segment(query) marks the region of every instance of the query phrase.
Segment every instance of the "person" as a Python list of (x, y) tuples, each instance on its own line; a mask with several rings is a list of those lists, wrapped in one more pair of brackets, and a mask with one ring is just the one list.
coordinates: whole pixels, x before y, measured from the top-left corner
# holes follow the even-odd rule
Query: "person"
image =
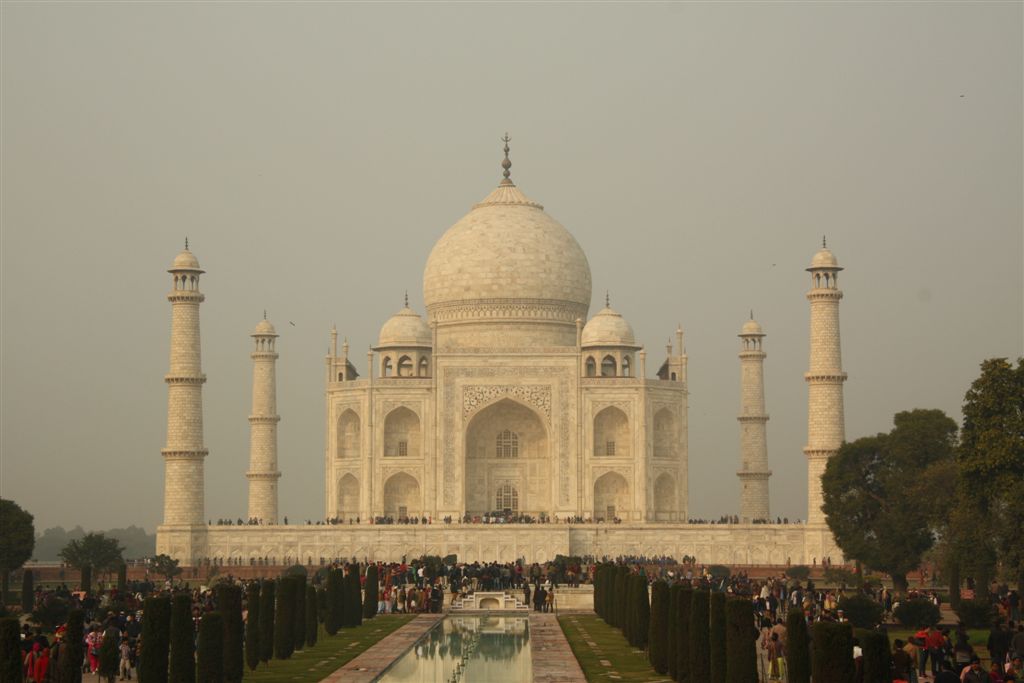
[(895, 639), (893, 643), (892, 662), (894, 678), (902, 680), (909, 681), (913, 667), (913, 661), (904, 648), (905, 643), (900, 639)]
[(990, 683), (1005, 683), (1005, 678), (1003, 669), (1003, 665), (998, 662), (994, 660), (991, 663), (990, 670), (988, 674)]
[(1013, 636), (1011, 643), (1011, 648), (1014, 658), (1024, 658), (1024, 623), (1017, 623), (1017, 631)]
[(934, 683), (960, 683), (960, 678), (953, 670), (952, 666), (947, 661), (943, 660), (941, 663), (941, 669), (934, 679)]
[(954, 664), (962, 670), (969, 665), (975, 657), (974, 648), (970, 645), (966, 630), (957, 634), (957, 641), (953, 649), (953, 656)]
[(784, 672), (785, 660), (785, 648), (783, 643), (777, 632), (772, 632), (768, 644), (768, 656), (770, 665), (769, 680), (783, 680), (785, 676)]
[(922, 658), (920, 666), (920, 673), (923, 678), (925, 671), (925, 651), (931, 662), (931, 671), (934, 677), (939, 671), (939, 664), (944, 658), (943, 650), (945, 643), (945, 639), (942, 633), (933, 624), (928, 630), (923, 645)]
[[(37, 655), (34, 667), (34, 678), (32, 679), (38, 683), (42, 683), (46, 681), (50, 665), (50, 649), (47, 647), (40, 647), (39, 655)], [(35, 645), (39, 645), (38, 641)]]
[(119, 680), (132, 680), (132, 657), (134, 650), (129, 638), (126, 636), (122, 638), (119, 649), (120, 656), (119, 671)]
[(38, 680), (35, 676), (36, 664), (42, 649), (39, 643), (34, 642), (31, 647), (24, 656), (23, 661), (23, 667), (22, 675), (27, 682), (35, 683)]
[(98, 624), (95, 624), (86, 636), (85, 640), (89, 666), (89, 672), (95, 674), (99, 665), (99, 655), (103, 637)]
[(967, 669), (962, 672), (961, 679), (961, 683), (990, 683), (988, 674), (982, 668), (980, 658), (973, 656), (969, 662)]
[(1013, 633), (1005, 629), (1001, 620), (997, 620), (993, 624), (988, 637), (987, 646), (993, 662), (998, 663), (1001, 670), (1005, 665), (1007, 656), (1013, 637)]

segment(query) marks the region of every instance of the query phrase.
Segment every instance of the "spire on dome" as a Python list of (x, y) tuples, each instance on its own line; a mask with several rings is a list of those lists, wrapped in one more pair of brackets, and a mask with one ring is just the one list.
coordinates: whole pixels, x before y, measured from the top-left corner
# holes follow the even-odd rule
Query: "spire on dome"
[(608, 290), (606, 290), (606, 308), (610, 308), (610, 294)]
[(188, 250), (189, 248), (188, 238), (186, 235), (185, 240), (185, 247), (184, 245), (185, 250)]
[(404, 305), (407, 309), (409, 305), (408, 300), (408, 292), (409, 291), (405, 290), (404, 299)]
[(501, 164), (503, 168), (503, 180), (501, 181), (501, 185), (514, 185), (510, 179), (510, 174), (511, 162), (509, 156), (510, 149), (508, 144), (511, 140), (507, 132), (506, 133), (502, 140), (505, 144), (503, 149), (504, 153), (504, 159)]
[(826, 236), (824, 235), (823, 234), (822, 245), (823, 248), (827, 248)]

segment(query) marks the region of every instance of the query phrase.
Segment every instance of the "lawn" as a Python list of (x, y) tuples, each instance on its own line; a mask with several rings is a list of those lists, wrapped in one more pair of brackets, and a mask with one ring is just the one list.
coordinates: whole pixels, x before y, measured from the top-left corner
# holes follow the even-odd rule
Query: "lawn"
[(361, 626), (354, 629), (343, 629), (331, 638), (321, 627), (316, 647), (295, 653), (289, 660), (272, 660), (267, 664), (261, 664), (254, 673), (246, 669), (245, 680), (261, 683), (299, 683), (319, 681), (363, 652), (389, 634), (414, 618), (413, 614), (381, 615), (363, 622)]
[[(660, 675), (652, 669), (644, 652), (631, 647), (619, 631), (607, 625), (602, 619), (592, 614), (571, 614), (558, 617), (561, 627), (588, 681), (601, 681), (605, 683), (610, 680), (655, 682), (653, 681), (672, 681), (667, 675)], [(618, 678), (612, 679), (612, 674)]]
[[(990, 657), (987, 647), (987, 642), (989, 634), (989, 629), (968, 629), (969, 642), (973, 647), (976, 653), (983, 661), (987, 663)], [(891, 625), (887, 628), (890, 644), (897, 638), (906, 642), (908, 638), (916, 633), (918, 629), (906, 629), (896, 625)], [(953, 632), (954, 639), (955, 641), (955, 632)]]

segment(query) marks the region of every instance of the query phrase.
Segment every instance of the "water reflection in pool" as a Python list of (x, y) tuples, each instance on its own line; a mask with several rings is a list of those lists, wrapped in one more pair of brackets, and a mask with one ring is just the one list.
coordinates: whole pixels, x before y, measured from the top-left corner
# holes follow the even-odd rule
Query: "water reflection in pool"
[(524, 616), (449, 616), (427, 634), (377, 680), (383, 683), (413, 682), (420, 683), (521, 683), (532, 679), (528, 618)]

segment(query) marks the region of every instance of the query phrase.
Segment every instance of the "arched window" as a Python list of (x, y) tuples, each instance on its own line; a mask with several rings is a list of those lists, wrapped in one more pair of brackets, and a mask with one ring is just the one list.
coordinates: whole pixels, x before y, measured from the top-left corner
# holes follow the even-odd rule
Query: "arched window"
[(593, 357), (588, 357), (586, 361), (585, 368), (585, 377), (596, 377), (596, 363)]
[(630, 377), (631, 365), (629, 356), (624, 356), (622, 362), (622, 375), (625, 377)]
[(421, 357), (419, 363), (419, 367), (418, 376), (423, 377), (427, 377), (429, 374), (429, 365), (428, 361), (426, 357)]
[(402, 356), (398, 362), (398, 370), (397, 375), (400, 377), (413, 377), (413, 362), (409, 356)]
[(616, 377), (616, 362), (613, 356), (609, 355), (602, 360), (601, 367), (601, 377)]
[(518, 434), (509, 430), (505, 430), (498, 434), (496, 441), (496, 456), (499, 458), (517, 458), (519, 454), (518, 445)]
[(382, 370), (382, 377), (390, 377), (393, 372), (393, 368), (392, 361), (390, 357), (386, 356), (383, 361)]
[(514, 513), (518, 512), (518, 491), (512, 484), (506, 482), (499, 487), (496, 496), (496, 503), (495, 510), (507, 513)]

